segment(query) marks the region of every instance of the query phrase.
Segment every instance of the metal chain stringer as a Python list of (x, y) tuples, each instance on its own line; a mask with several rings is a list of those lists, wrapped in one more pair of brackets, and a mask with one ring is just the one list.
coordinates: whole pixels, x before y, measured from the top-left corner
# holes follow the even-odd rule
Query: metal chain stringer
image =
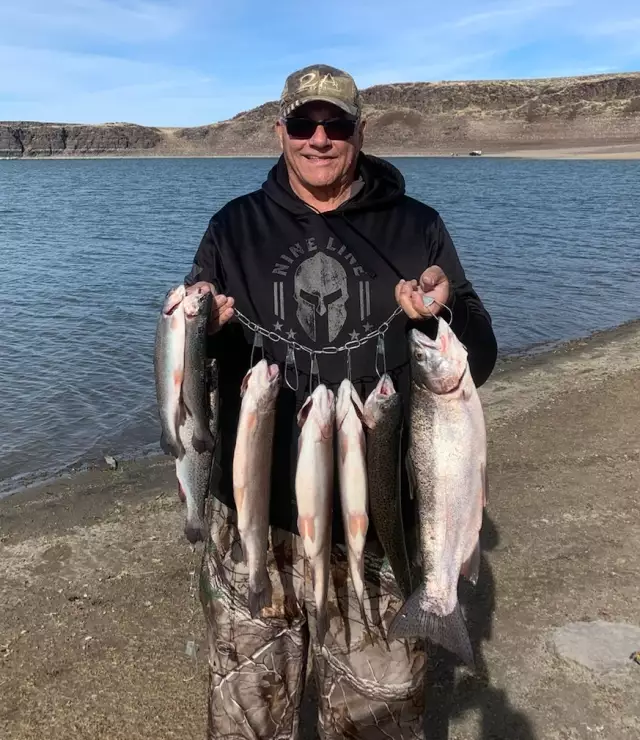
[(383, 337), (389, 328), (391, 323), (403, 310), (401, 307), (397, 307), (387, 320), (382, 323), (378, 328), (369, 332), (361, 338), (350, 340), (340, 347), (332, 346), (328, 346), (321, 349), (313, 349), (301, 344), (294, 340), (289, 339), (273, 331), (264, 328), (249, 319), (236, 308), (234, 312), (239, 321), (255, 334), (259, 334), (275, 343), (282, 342), (289, 346), (291, 350), (305, 352), (313, 358), (314, 355), (333, 355), (347, 351), (349, 352), (359, 348), (374, 338), (379, 337)]

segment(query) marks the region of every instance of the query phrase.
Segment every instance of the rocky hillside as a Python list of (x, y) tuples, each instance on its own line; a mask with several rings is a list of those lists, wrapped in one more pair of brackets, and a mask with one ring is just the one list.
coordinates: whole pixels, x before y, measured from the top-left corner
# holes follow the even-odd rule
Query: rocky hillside
[[(373, 153), (404, 154), (463, 152), (473, 149), (496, 152), (515, 149), (624, 144), (640, 144), (640, 72), (568, 78), (525, 80), (389, 84), (367, 88), (363, 92), (367, 122), (366, 150)], [(276, 103), (270, 102), (222, 122), (200, 127), (170, 129), (140, 126), (127, 123), (92, 125), (16, 122), (0, 122), (0, 157), (143, 155), (172, 156), (276, 154), (273, 125), (277, 110)]]

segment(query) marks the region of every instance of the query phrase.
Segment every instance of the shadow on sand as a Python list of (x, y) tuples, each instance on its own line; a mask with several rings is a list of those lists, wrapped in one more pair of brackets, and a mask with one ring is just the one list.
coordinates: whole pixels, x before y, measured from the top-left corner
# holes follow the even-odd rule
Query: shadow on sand
[(481, 728), (476, 740), (535, 740), (534, 730), (526, 715), (512, 707), (505, 691), (491, 686), (488, 667), (483, 654), (483, 643), (492, 640), (493, 615), (495, 606), (495, 584), (492, 571), (484, 553), (493, 550), (499, 542), (498, 530), (485, 511), (481, 536), (481, 547), (483, 554), (478, 582), (475, 588), (465, 582), (460, 585), (460, 600), (465, 614), (476, 661), (476, 673), (465, 676), (455, 684), (455, 668), (457, 661), (446, 651), (437, 647), (430, 649), (430, 667), (427, 672), (426, 683), (425, 740), (448, 740), (450, 720), (472, 709), (479, 709)]

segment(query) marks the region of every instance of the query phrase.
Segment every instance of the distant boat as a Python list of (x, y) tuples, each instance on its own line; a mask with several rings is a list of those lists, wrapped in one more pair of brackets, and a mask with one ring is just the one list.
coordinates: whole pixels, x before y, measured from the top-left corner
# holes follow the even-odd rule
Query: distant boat
[(482, 150), (474, 150), (469, 153), (469, 156), (481, 156), (482, 154)]

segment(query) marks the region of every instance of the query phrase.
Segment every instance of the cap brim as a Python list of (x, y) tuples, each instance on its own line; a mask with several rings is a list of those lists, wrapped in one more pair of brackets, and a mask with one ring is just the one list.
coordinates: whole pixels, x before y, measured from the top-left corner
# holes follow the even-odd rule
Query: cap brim
[(350, 105), (344, 101), (326, 96), (317, 96), (313, 96), (297, 98), (294, 102), (281, 108), (281, 115), (285, 116), (285, 117), (305, 104), (318, 101), (328, 103), (337, 107), (354, 117), (358, 117), (359, 113), (359, 109), (354, 105)]

